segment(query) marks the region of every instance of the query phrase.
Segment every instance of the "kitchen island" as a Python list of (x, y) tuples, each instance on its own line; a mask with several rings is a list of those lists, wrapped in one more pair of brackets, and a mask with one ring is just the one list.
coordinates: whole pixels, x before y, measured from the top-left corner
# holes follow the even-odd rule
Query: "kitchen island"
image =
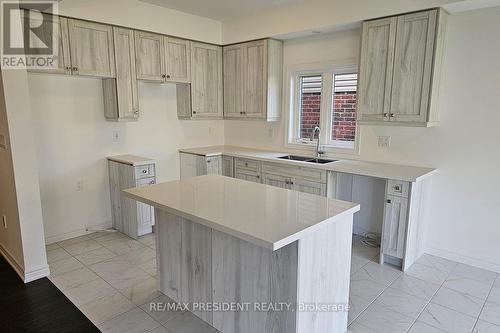
[(177, 302), (189, 304), (190, 311), (222, 332), (346, 332), (347, 324), (353, 216), (361, 207), (357, 204), (226, 177), (213, 175), (197, 177), (139, 188), (125, 190), (125, 195), (155, 207), (159, 290)]

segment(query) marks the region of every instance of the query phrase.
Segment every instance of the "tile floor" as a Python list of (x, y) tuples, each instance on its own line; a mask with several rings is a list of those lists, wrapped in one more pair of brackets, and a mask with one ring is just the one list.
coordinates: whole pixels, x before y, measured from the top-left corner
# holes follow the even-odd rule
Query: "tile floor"
[[(396, 333), (400, 332), (419, 333), (484, 333), (500, 333), (500, 277), (495, 273), (452, 262), (441, 258), (425, 255), (404, 274), (393, 267), (377, 265), (378, 249), (367, 247), (356, 237), (353, 242), (349, 323), (348, 333)], [(51, 273), (50, 280), (103, 332), (201, 333), (217, 331), (188, 312), (154, 311), (150, 309), (150, 302), (172, 302), (169, 298), (156, 291), (156, 262), (155, 243), (153, 235), (144, 236), (137, 241), (119, 233), (99, 232), (46, 246)]]

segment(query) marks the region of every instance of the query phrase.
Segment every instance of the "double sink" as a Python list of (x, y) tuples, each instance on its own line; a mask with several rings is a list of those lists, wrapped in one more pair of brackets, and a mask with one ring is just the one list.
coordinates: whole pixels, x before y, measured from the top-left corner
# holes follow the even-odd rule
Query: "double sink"
[(294, 155), (285, 155), (287, 156), (282, 156), (277, 158), (280, 159), (296, 161), (311, 163), (318, 164), (325, 164), (337, 161), (333, 160), (318, 158), (307, 157)]

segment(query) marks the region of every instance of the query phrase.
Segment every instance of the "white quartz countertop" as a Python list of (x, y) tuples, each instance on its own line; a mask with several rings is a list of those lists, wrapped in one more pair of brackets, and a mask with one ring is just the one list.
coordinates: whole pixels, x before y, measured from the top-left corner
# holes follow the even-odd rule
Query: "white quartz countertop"
[(360, 210), (360, 205), (352, 203), (275, 187), (217, 175), (209, 175), (124, 190), (125, 195), (139, 201), (171, 213), (269, 249), (276, 250), (319, 230), (324, 227)]
[(319, 164), (297, 161), (278, 159), (278, 157), (291, 154), (296, 155), (304, 155), (296, 152), (272, 151), (232, 146), (208, 146), (210, 147), (188, 148), (178, 150), (181, 152), (205, 156), (213, 156), (224, 155), (243, 158), (257, 159), (262, 161), (275, 162), (292, 165), (297, 165), (326, 170), (366, 176), (404, 181), (415, 182), (421, 181), (437, 172), (437, 170), (433, 168), (413, 166), (390, 164), (357, 160), (330, 158), (338, 161), (325, 164)]
[(113, 161), (133, 166), (138, 166), (150, 164), (154, 164), (156, 162), (155, 161), (149, 158), (142, 157), (133, 155), (119, 155), (115, 156), (111, 156), (107, 157), (107, 159)]

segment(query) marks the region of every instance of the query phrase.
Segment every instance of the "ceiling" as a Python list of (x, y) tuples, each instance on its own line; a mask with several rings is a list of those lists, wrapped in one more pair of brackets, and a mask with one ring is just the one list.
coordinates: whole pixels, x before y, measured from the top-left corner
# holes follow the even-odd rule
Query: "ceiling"
[(224, 21), (239, 16), (247, 15), (273, 7), (296, 3), (303, 0), (138, 0), (140, 1), (160, 6), (217, 20)]

